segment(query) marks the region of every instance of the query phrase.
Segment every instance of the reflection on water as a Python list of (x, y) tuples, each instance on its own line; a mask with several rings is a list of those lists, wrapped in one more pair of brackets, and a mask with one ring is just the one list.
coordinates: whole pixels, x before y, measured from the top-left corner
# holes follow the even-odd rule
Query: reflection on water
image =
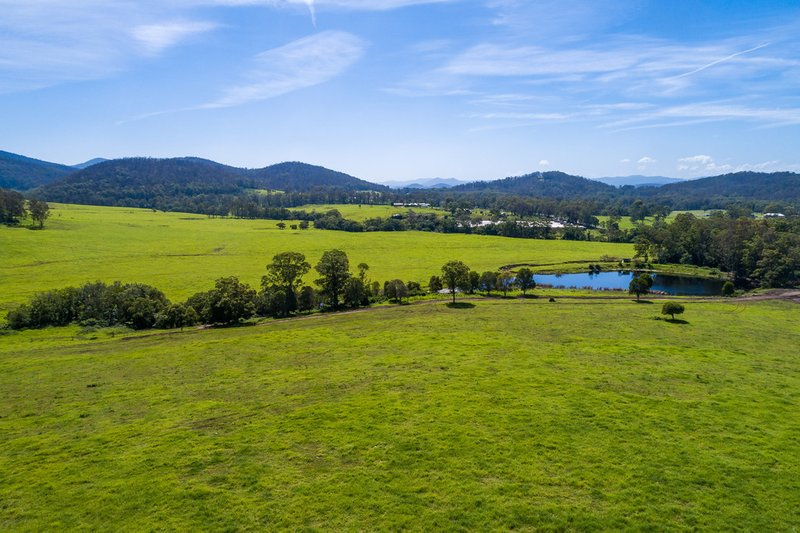
[[(534, 279), (538, 285), (548, 285), (566, 288), (574, 287), (581, 288), (589, 288), (597, 290), (627, 290), (634, 273), (627, 271), (608, 271), (610, 272), (545, 275), (535, 274)], [(719, 295), (724, 281), (720, 280), (662, 274), (652, 274), (654, 282), (652, 291), (676, 295), (689, 295), (700, 296)]]

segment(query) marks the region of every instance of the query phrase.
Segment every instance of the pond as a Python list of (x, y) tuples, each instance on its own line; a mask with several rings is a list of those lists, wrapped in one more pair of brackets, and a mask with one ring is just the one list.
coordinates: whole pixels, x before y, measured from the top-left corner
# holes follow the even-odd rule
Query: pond
[[(629, 271), (608, 271), (608, 272), (553, 275), (535, 274), (534, 279), (538, 285), (548, 285), (559, 288), (590, 288), (596, 290), (627, 290), (634, 273)], [(675, 295), (712, 296), (720, 295), (724, 280), (680, 276), (664, 274), (652, 274), (654, 282), (652, 291)]]

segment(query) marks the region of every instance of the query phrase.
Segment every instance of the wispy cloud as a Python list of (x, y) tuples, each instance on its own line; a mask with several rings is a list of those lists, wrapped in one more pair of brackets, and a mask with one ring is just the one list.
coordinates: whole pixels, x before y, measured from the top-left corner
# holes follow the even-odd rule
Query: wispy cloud
[(340, 75), (360, 59), (366, 47), (365, 41), (349, 33), (337, 31), (326, 31), (295, 41), (283, 46), (263, 52), (254, 58), (250, 70), (245, 74), (242, 82), (227, 88), (219, 98), (203, 104), (149, 113), (117, 122), (121, 124), (173, 113), (209, 109), (228, 108), (277, 97), (295, 91), (324, 83)]
[(77, 2), (62, 0), (1, 0), (0, 8), (0, 90), (18, 90), (42, 87), (66, 81), (95, 79), (114, 74), (125, 68), (135, 57), (156, 55), (194, 35), (210, 31), (218, 26), (214, 22), (194, 20), (190, 17), (175, 17), (179, 11), (170, 4), (123, 2), (107, 2), (99, 0), (84, 0)]
[(742, 120), (774, 126), (800, 124), (800, 108), (787, 107), (783, 108), (779, 107), (772, 108), (748, 106), (739, 104), (720, 102), (700, 102), (691, 104), (667, 106), (662, 108), (633, 115), (629, 117), (604, 124), (600, 127), (616, 131), (623, 131), (659, 127), (665, 127), (702, 122), (730, 120)]
[(366, 44), (363, 40), (349, 33), (337, 31), (326, 31), (265, 52), (255, 58), (253, 67), (247, 75), (245, 82), (231, 87), (219, 99), (201, 106), (205, 108), (217, 108), (234, 106), (278, 96), (294, 91), (323, 83), (341, 74), (362, 57)]
[(90, 0), (0, 0), (0, 92), (40, 88), (68, 81), (97, 79), (113, 75), (127, 68), (141, 57), (153, 58), (186, 41), (220, 27), (219, 21), (206, 18), (214, 14), (208, 7), (224, 8), (261, 7), (266, 9), (299, 8), (307, 10), (315, 26), (318, 11), (385, 11), (418, 5), (451, 2), (458, 0), (171, 0), (163, 2)]
[(216, 28), (217, 24), (211, 22), (193, 21), (181, 21), (177, 22), (160, 23), (141, 25), (134, 28), (131, 32), (135, 40), (141, 44), (145, 52), (152, 55), (155, 55), (193, 35), (207, 32)]

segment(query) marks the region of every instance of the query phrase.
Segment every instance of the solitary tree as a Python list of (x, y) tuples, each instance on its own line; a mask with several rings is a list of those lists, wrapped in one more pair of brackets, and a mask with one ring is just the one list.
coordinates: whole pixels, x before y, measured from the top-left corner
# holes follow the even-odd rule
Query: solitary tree
[(289, 313), (297, 310), (297, 301), (296, 294), (297, 288), (301, 282), (303, 276), (310, 270), (311, 266), (305, 259), (305, 257), (302, 253), (294, 252), (285, 252), (277, 254), (273, 258), (273, 263), (266, 265), (267, 275), (262, 278), (262, 287), (266, 290), (271, 287), (275, 287), (280, 289), (284, 292), (286, 301), (286, 312)]
[(637, 302), (640, 300), (640, 296), (648, 293), (653, 284), (653, 279), (649, 274), (645, 273), (635, 276), (634, 276), (629, 284), (629, 294), (636, 294)]
[(468, 286), (469, 282), (469, 274), (470, 270), (468, 266), (461, 261), (448, 261), (442, 268), (442, 279), (443, 283), (448, 289), (452, 296), (453, 302), (455, 304), (455, 296), (457, 289), (462, 289)]
[(516, 283), (525, 296), (527, 290), (531, 290), (535, 288), (536, 284), (534, 280), (533, 272), (527, 267), (524, 267), (519, 269), (516, 276)]
[(674, 302), (668, 301), (663, 304), (661, 313), (664, 315), (671, 315), (671, 320), (674, 321), (677, 314), (682, 314), (685, 310), (684, 305)]
[(25, 202), (24, 196), (18, 192), (0, 188), (0, 223), (17, 223), (19, 218), (24, 217), (26, 213)]
[(38, 222), (40, 230), (43, 227), (44, 222), (50, 215), (49, 205), (44, 201), (36, 199), (31, 199), (28, 203), (28, 210), (33, 221)]
[(345, 252), (334, 249), (325, 252), (315, 268), (322, 277), (314, 282), (321, 287), (321, 291), (327, 298), (334, 310), (339, 309), (339, 299), (342, 293), (345, 284), (350, 277), (349, 266), (349, 261)]
[(283, 222), (279, 222), (275, 225), (279, 228), (277, 229), (283, 230), (286, 228), (286, 224)]

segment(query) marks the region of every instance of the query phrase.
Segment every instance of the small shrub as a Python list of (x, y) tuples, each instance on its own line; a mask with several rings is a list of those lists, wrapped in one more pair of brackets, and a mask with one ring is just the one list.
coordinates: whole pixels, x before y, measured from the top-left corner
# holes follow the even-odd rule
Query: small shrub
[(721, 294), (726, 297), (730, 297), (734, 295), (735, 293), (735, 289), (734, 284), (730, 281), (726, 281), (723, 285), (721, 290)]
[(665, 302), (662, 307), (661, 313), (664, 315), (671, 315), (671, 320), (675, 321), (675, 315), (684, 313), (685, 309), (683, 305), (675, 302)]

